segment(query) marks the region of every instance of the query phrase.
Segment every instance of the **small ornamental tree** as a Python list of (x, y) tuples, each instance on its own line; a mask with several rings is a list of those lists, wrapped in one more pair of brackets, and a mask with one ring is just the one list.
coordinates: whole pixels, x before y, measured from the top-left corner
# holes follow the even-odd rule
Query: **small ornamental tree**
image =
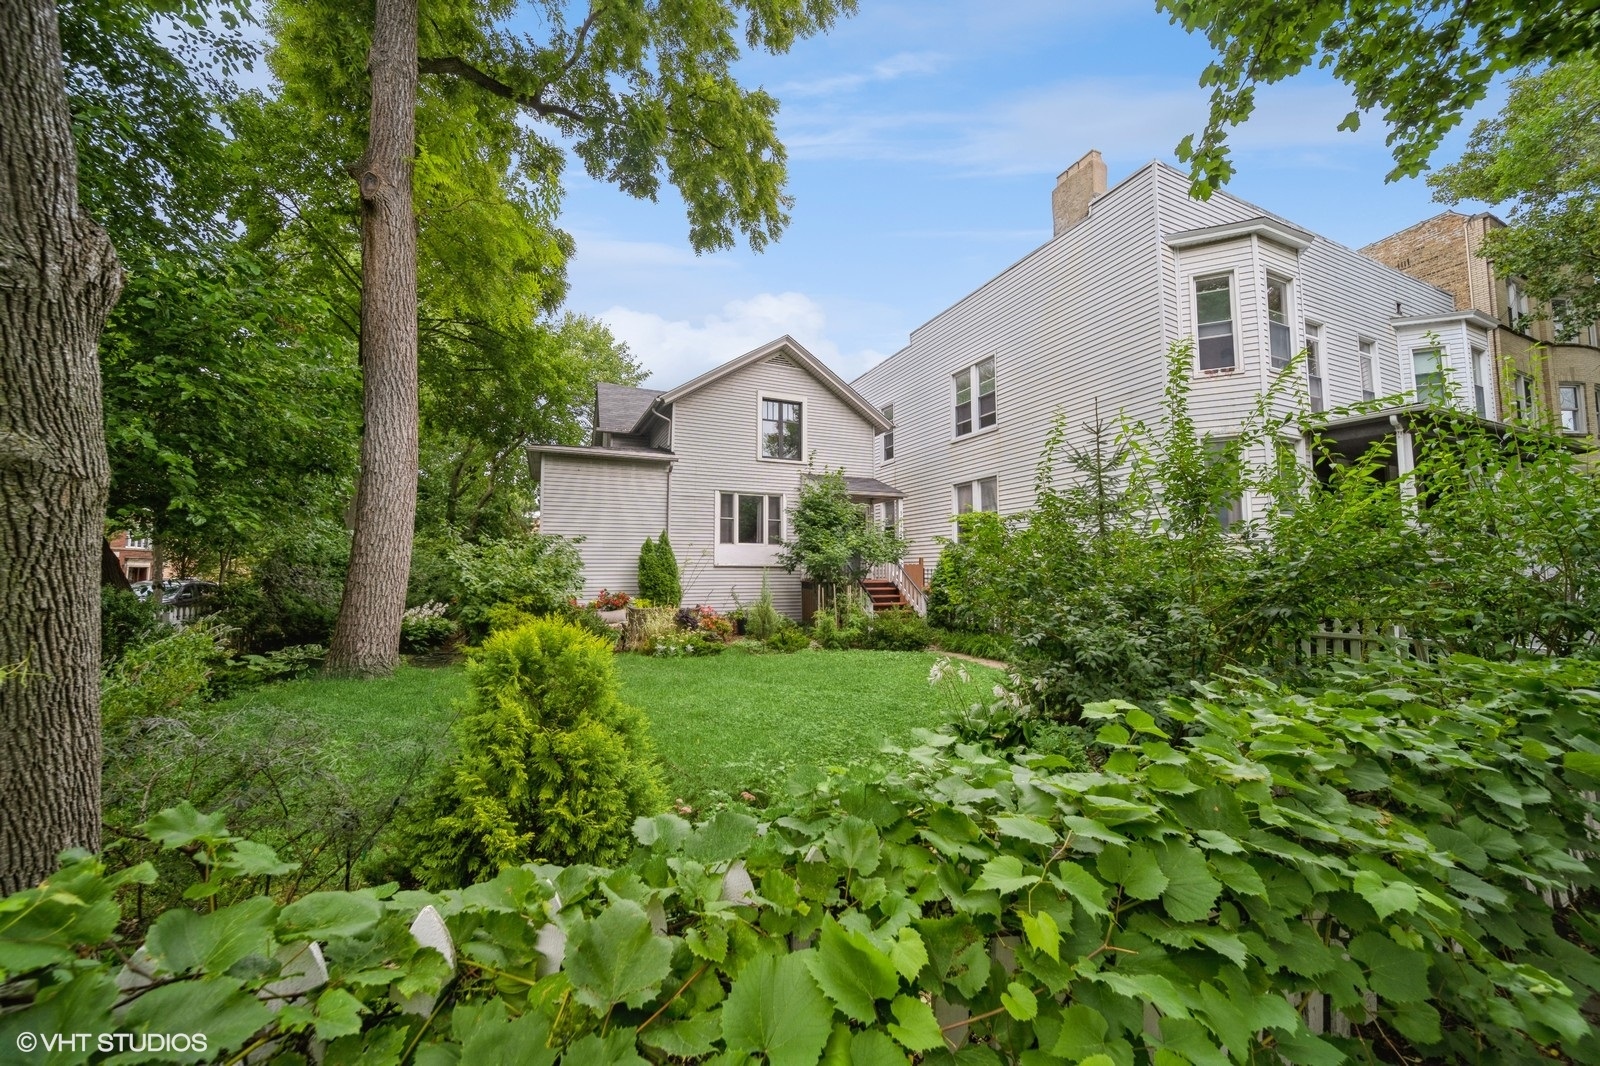
[(677, 606), (682, 598), (681, 584), (678, 566), (665, 529), (658, 541), (646, 540), (641, 548), (638, 567), (639, 583), (639, 596), (658, 606)]
[(611, 645), (575, 625), (551, 619), (540, 619), (489, 635), (468, 664), (472, 703), (456, 728), (460, 755), (443, 768), (402, 824), (398, 856), (421, 884), (432, 889), (456, 887), (523, 863), (618, 863), (631, 851), (634, 819), (656, 813), (663, 805), (663, 791), (642, 714), (621, 701)]
[(901, 560), (907, 545), (895, 530), (877, 525), (869, 519), (865, 506), (851, 499), (842, 471), (833, 471), (818, 475), (809, 475), (802, 480), (798, 501), (789, 514), (794, 538), (784, 543), (777, 561), (789, 572), (800, 572), (826, 589), (857, 582), (871, 567)]

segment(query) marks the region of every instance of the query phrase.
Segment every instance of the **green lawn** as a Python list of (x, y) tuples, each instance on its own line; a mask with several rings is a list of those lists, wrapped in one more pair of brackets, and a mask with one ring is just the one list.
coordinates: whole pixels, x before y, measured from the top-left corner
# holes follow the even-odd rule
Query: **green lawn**
[[(745, 790), (762, 793), (800, 766), (828, 766), (875, 752), (886, 740), (904, 739), (912, 728), (937, 725), (953, 696), (927, 684), (935, 654), (848, 651), (753, 654), (735, 650), (715, 657), (678, 659), (618, 655), (623, 698), (646, 711), (673, 797), (695, 806)], [(462, 667), (402, 667), (392, 678), (368, 681), (315, 678), (266, 686), (230, 700), (220, 709), (238, 714), (240, 728), (260, 734), (295, 718), (321, 728), (340, 768), (353, 779), (367, 778), (376, 787), (398, 786), (405, 762), (400, 753), (444, 742), (467, 687)], [(983, 698), (997, 672), (968, 663), (974, 682), (966, 701)]]
[[(697, 807), (718, 794), (737, 795), (742, 789), (760, 792), (781, 780), (782, 774), (802, 766), (828, 766), (877, 751), (886, 740), (904, 739), (912, 728), (937, 726), (953, 696), (928, 684), (928, 673), (936, 654), (854, 651), (751, 654), (735, 651), (708, 658), (664, 659), (632, 655), (617, 656), (625, 700), (645, 709), (674, 795)], [(999, 672), (968, 663), (973, 682), (967, 701), (983, 698)]]
[(367, 779), (376, 789), (387, 790), (401, 785), (407, 760), (403, 756), (420, 745), (445, 749), (455, 712), (453, 705), (467, 695), (465, 672), (461, 667), (428, 668), (401, 666), (391, 678), (372, 680), (311, 678), (275, 684), (251, 690), (220, 705), (219, 711), (237, 713), (241, 729), (260, 734), (298, 718), (326, 735), (324, 746), (349, 780)]

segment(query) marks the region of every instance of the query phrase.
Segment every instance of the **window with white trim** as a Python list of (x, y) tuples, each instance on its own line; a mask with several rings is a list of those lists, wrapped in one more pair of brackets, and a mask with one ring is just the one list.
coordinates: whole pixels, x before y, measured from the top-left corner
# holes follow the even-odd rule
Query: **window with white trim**
[(1470, 351), (1474, 408), (1479, 417), (1487, 417), (1486, 387), (1487, 377), (1487, 357), (1485, 349), (1474, 347)]
[(1535, 409), (1533, 380), (1531, 376), (1519, 371), (1514, 374), (1513, 383), (1513, 404), (1516, 417), (1520, 419), (1532, 418)]
[(894, 404), (885, 404), (881, 410), (884, 417), (890, 424), (890, 428), (882, 434), (882, 456), (885, 461), (894, 459), (895, 449), (894, 416)]
[(150, 537), (146, 535), (143, 536), (130, 533), (126, 535), (125, 548), (132, 550), (151, 550), (152, 546), (152, 541)]
[(783, 541), (783, 495), (724, 492), (719, 494), (718, 543), (723, 544), (764, 544), (776, 546)]
[(1415, 392), (1418, 402), (1441, 404), (1445, 402), (1444, 352), (1438, 346), (1412, 350)]
[(1194, 280), (1196, 335), (1199, 366), (1202, 371), (1233, 370), (1236, 364), (1231, 286), (1232, 274), (1199, 277)]
[(1575, 383), (1563, 383), (1558, 386), (1558, 401), (1561, 426), (1564, 431), (1577, 433), (1584, 431), (1583, 419), (1582, 386)]
[(1323, 369), (1321, 359), (1321, 325), (1307, 321), (1304, 326), (1305, 332), (1305, 346), (1307, 354), (1307, 373), (1308, 393), (1311, 411), (1320, 412), (1325, 410), (1324, 384)]
[(955, 404), (955, 435), (959, 437), (995, 425), (997, 420), (995, 360), (991, 357), (954, 374)]
[(803, 451), (802, 430), (802, 404), (797, 401), (762, 398), (761, 453), (762, 458), (798, 461), (802, 458)]
[(957, 514), (964, 514), (976, 511), (997, 512), (997, 479), (992, 477), (959, 483), (955, 487), (955, 506)]
[(1362, 399), (1367, 402), (1376, 398), (1376, 368), (1374, 346), (1374, 342), (1362, 339), (1358, 341), (1358, 353), (1361, 379)]
[(1292, 332), (1289, 324), (1288, 305), (1288, 282), (1269, 277), (1267, 283), (1267, 312), (1269, 328), (1269, 347), (1271, 364), (1274, 369), (1281, 369), (1289, 365), (1294, 355)]
[[(1227, 531), (1244, 520), (1245, 514), (1245, 500), (1242, 494), (1220, 505), (1216, 513), (1222, 530)], [(1237, 438), (1214, 438), (1208, 437), (1205, 442), (1208, 465), (1227, 461), (1229, 451), (1237, 445)]]

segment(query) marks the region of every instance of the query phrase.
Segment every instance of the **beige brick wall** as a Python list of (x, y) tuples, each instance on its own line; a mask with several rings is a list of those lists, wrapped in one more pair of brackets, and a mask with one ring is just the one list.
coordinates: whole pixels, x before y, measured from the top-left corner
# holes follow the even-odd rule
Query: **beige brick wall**
[[(1473, 286), (1473, 265), (1483, 263), (1471, 255), (1467, 240), (1468, 217), (1455, 212), (1445, 212), (1360, 249), (1362, 254), (1444, 289), (1453, 295), (1458, 309), (1476, 308), (1493, 314), (1493, 309), (1475, 302), (1476, 290), (1484, 286)], [(1487, 274), (1487, 263), (1482, 267)]]

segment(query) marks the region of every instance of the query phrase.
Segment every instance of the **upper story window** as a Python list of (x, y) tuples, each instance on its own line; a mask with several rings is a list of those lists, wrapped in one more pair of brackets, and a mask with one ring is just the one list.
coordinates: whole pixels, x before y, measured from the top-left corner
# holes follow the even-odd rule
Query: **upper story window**
[(1197, 278), (1194, 284), (1199, 364), (1202, 371), (1234, 369), (1236, 363), (1230, 274), (1209, 277)]
[(125, 548), (133, 550), (150, 550), (152, 546), (152, 542), (150, 537), (146, 535), (139, 535), (130, 533), (126, 535)]
[[(1291, 362), (1293, 355), (1293, 341), (1288, 315), (1288, 282), (1270, 277), (1267, 283), (1267, 310), (1269, 326), (1269, 344), (1271, 364), (1274, 369), (1282, 369)], [(1310, 340), (1308, 332), (1308, 345)]]
[(1471, 362), (1473, 397), (1475, 412), (1481, 417), (1487, 417), (1486, 385), (1487, 379), (1487, 357), (1484, 349), (1473, 347), (1471, 351)]
[(1526, 298), (1519, 285), (1514, 279), (1507, 279), (1506, 284), (1507, 304), (1506, 311), (1508, 323), (1513, 329), (1520, 329), (1522, 321), (1527, 316), (1527, 307)]
[(1516, 417), (1522, 419), (1531, 417), (1534, 411), (1534, 389), (1532, 377), (1521, 372), (1515, 372), (1513, 383), (1512, 400)]
[(997, 511), (997, 478), (992, 477), (973, 481), (960, 483), (955, 486), (956, 514), (966, 514), (975, 510), (992, 512)]
[(751, 494), (724, 492), (719, 494), (719, 528), (718, 539), (720, 544), (781, 544), (783, 537), (783, 497), (779, 495)]
[(1308, 392), (1311, 411), (1318, 412), (1325, 410), (1324, 385), (1323, 371), (1321, 359), (1321, 326), (1307, 321), (1305, 325), (1305, 341), (1307, 356)]
[(1358, 345), (1358, 351), (1360, 370), (1362, 398), (1365, 402), (1375, 399), (1376, 393), (1376, 369), (1374, 347), (1374, 342), (1367, 340), (1359, 340)]
[(955, 374), (955, 435), (959, 437), (995, 424), (997, 415), (996, 402), (996, 379), (994, 358), (989, 358)]
[(803, 449), (802, 434), (802, 404), (795, 401), (771, 399), (762, 399), (761, 437), (761, 456), (765, 458), (798, 461), (802, 458)]
[(1413, 349), (1413, 365), (1416, 396), (1419, 402), (1442, 404), (1445, 400), (1445, 380), (1442, 349), (1436, 347)]
[(1560, 384), (1558, 388), (1558, 401), (1561, 426), (1565, 432), (1584, 432), (1583, 418), (1582, 387), (1577, 384)]
[(882, 434), (882, 454), (884, 460), (893, 460), (895, 452), (894, 415), (894, 404), (886, 404), (881, 409), (884, 417), (890, 424), (889, 430)]

